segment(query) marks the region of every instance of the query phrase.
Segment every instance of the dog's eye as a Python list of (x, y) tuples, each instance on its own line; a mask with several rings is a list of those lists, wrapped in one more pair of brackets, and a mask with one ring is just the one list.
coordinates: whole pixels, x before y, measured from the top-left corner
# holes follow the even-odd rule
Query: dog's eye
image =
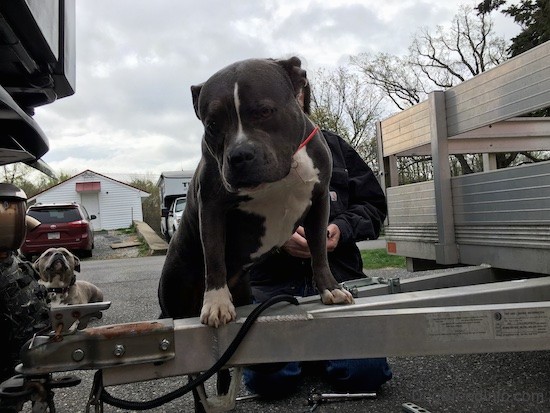
[(216, 135), (218, 132), (219, 134), (219, 126), (217, 122), (213, 121), (208, 121), (205, 126), (205, 129), (207, 133), (211, 135)]
[(252, 113), (255, 118), (259, 120), (262, 120), (270, 118), (276, 111), (276, 108), (269, 106), (263, 106), (258, 109), (254, 110)]

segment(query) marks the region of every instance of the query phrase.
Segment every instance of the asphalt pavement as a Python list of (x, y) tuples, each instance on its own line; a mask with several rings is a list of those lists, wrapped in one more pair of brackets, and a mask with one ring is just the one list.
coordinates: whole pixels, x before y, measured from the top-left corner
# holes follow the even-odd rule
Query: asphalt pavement
[[(402, 403), (412, 402), (430, 412), (550, 412), (550, 356), (549, 352), (497, 353), (466, 355), (445, 355), (414, 357), (388, 357), (394, 376), (380, 391), (375, 399), (325, 403), (317, 408), (316, 412), (403, 412)], [(156, 292), (160, 273), (165, 257), (160, 256), (101, 260), (83, 260), (79, 277), (92, 282), (104, 291), (105, 299), (112, 302), (111, 308), (105, 311), (102, 319), (91, 323), (88, 327), (156, 319), (159, 313)], [(334, 390), (319, 376), (312, 375), (305, 378), (302, 386), (296, 394), (280, 400), (253, 400), (239, 401), (234, 412), (304, 412), (310, 409), (305, 403), (312, 389), (323, 392), (330, 392)], [(157, 380), (110, 387), (109, 392), (117, 397), (133, 400), (149, 400), (160, 396), (186, 383), (187, 379), (183, 377)], [(70, 372), (81, 377), (83, 382), (77, 387), (56, 389), (55, 401), (58, 412), (84, 412), (92, 381), (93, 371)], [(153, 412), (193, 412), (192, 396), (187, 395), (161, 407), (149, 410)], [(385, 270), (369, 274), (376, 276), (391, 276), (403, 270)], [(119, 412), (128, 411), (105, 405), (104, 412)], [(212, 391), (213, 382), (211, 378), (207, 383), (207, 388)], [(23, 411), (30, 412), (32, 407), (28, 403)], [(242, 389), (240, 395), (247, 395), (246, 389)], [(321, 337), (318, 345), (324, 345)]]

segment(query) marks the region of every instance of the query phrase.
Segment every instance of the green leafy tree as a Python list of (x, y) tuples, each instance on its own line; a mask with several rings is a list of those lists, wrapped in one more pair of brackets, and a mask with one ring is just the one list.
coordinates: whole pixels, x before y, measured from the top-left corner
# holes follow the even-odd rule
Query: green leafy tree
[[(512, 43), (508, 49), (511, 57), (515, 56), (543, 43), (550, 40), (550, 0), (523, 0), (516, 4), (510, 5), (509, 7), (502, 9), (502, 13), (511, 17), (520, 25), (522, 30), (516, 37), (512, 38)], [(506, 4), (506, 0), (487, 0), (477, 5), (476, 9), (480, 15), (484, 15), (500, 8)]]
[(133, 178), (129, 184), (143, 191), (150, 193), (149, 197), (142, 199), (143, 217), (144, 222), (146, 223), (154, 230), (158, 233), (160, 233), (160, 197), (158, 189), (155, 183), (151, 179), (137, 178)]
[[(511, 57), (518, 55), (530, 49), (550, 40), (550, 0), (522, 0), (518, 5), (511, 5), (507, 8), (502, 9), (502, 13), (513, 18), (516, 23), (520, 25), (521, 31), (516, 37), (512, 38), (512, 43), (508, 49)], [(477, 5), (478, 14), (486, 14), (498, 9), (506, 4), (506, 0), (487, 0)], [(550, 117), (550, 108), (546, 108), (532, 113), (529, 116)], [(521, 153), (522, 156), (528, 158), (531, 154)], [(535, 156), (535, 160), (540, 160), (540, 156)]]

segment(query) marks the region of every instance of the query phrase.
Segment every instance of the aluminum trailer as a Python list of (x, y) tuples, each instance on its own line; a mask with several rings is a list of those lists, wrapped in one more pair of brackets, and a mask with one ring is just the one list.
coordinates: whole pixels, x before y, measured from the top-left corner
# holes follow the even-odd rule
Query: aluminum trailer
[[(412, 270), (427, 262), (444, 265), (473, 265), (488, 264), (497, 268), (546, 274), (550, 274), (550, 162), (543, 162), (517, 167), (495, 170), (494, 153), (502, 152), (550, 150), (550, 118), (517, 117), (550, 106), (550, 42), (546, 42), (488, 71), (445, 91), (432, 92), (427, 100), (378, 123), (378, 143), (380, 163), (388, 201), (388, 221), (386, 227), (387, 250), (391, 253), (407, 257), (408, 267)], [(402, 185), (398, 184), (397, 157), (408, 155), (430, 155), (433, 163), (433, 181)], [(484, 172), (454, 177), (450, 175), (449, 154), (484, 153)]]

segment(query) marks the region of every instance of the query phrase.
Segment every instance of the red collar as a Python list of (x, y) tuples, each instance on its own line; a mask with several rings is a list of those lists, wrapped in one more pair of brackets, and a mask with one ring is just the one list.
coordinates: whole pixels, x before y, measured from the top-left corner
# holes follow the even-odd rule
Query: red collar
[(295, 153), (296, 153), (299, 151), (308, 144), (309, 141), (316, 135), (319, 130), (319, 128), (317, 125), (312, 131), (302, 142), (297, 149)]

